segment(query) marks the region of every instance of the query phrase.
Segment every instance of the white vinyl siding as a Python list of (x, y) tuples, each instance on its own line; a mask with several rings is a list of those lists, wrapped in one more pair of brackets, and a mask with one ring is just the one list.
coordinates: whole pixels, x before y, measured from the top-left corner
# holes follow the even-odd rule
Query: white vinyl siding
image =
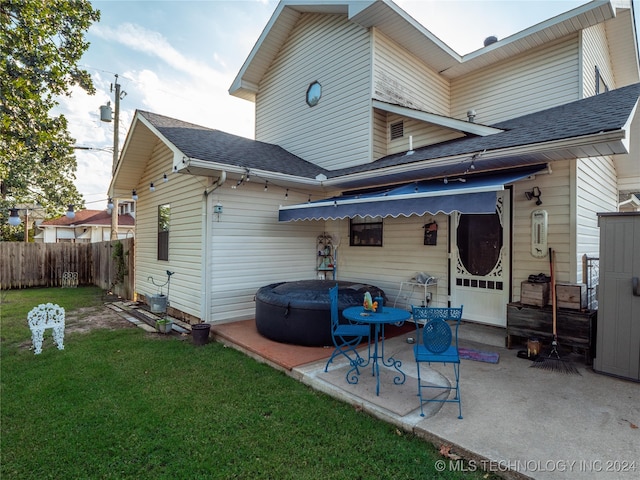
[(582, 282), (582, 276), (581, 259), (584, 254), (593, 257), (599, 256), (599, 246), (600, 234), (598, 223), (597, 213), (604, 212), (617, 212), (617, 201), (618, 197), (615, 168), (611, 159), (607, 158), (599, 158), (579, 159), (576, 164), (577, 174), (577, 210), (576, 214), (577, 236), (577, 249), (576, 256), (577, 268), (576, 277), (577, 281)]
[(381, 33), (374, 29), (373, 38), (374, 42), (373, 89), (372, 95), (374, 99), (445, 116), (449, 116), (449, 97), (450, 93), (448, 81), (429, 68), (416, 57)]
[(404, 137), (395, 140), (391, 140), (387, 132), (388, 145), (387, 154), (392, 154), (404, 152), (409, 150), (410, 136), (412, 141), (412, 145), (414, 149), (424, 146), (438, 143), (465, 136), (457, 131), (409, 118), (402, 117), (394, 114), (389, 114), (387, 121), (389, 125), (399, 121), (404, 121)]
[[(511, 257), (513, 261), (512, 282), (512, 291), (514, 302), (520, 299), (520, 283), (528, 278), (530, 274), (544, 273), (549, 275), (549, 257), (538, 258), (531, 256), (531, 213), (539, 208), (548, 212), (548, 247), (556, 250), (557, 264), (557, 280), (563, 282), (575, 281), (575, 274), (569, 267), (570, 254), (575, 244), (575, 239), (572, 233), (575, 229), (575, 222), (571, 217), (572, 191), (575, 191), (575, 184), (573, 180), (572, 167), (573, 160), (553, 162), (552, 174), (541, 174), (532, 179), (526, 179), (515, 183), (513, 187), (513, 226), (512, 230), (513, 248)], [(537, 185), (541, 191), (542, 205), (536, 206), (535, 201), (526, 199), (525, 192), (531, 190)]]
[[(596, 80), (595, 67), (597, 66), (603, 80), (610, 90), (616, 89), (607, 43), (606, 29), (604, 24), (600, 24), (584, 30), (582, 34), (583, 48), (583, 57), (582, 61), (583, 65), (583, 97), (589, 97), (596, 94)], [(600, 93), (604, 93), (601, 88)]]
[[(334, 169), (366, 163), (371, 160), (371, 111), (370, 88), (371, 60), (369, 34), (367, 30), (346, 20), (343, 15), (303, 14), (284, 46), (260, 84), (259, 93), (256, 98), (256, 140), (277, 144), (306, 160), (328, 169)], [(322, 85), (322, 95), (318, 104), (312, 108), (307, 105), (305, 97), (308, 86), (316, 80)]]
[[(202, 205), (203, 179), (196, 176), (170, 173), (174, 154), (163, 144), (158, 141), (144, 174), (137, 186), (138, 196), (136, 222), (136, 291), (146, 296), (160, 293), (159, 288), (149, 280), (151, 276), (156, 284), (164, 284), (167, 280), (166, 270), (174, 272), (171, 278), (169, 297), (170, 306), (195, 317), (201, 318), (202, 249)], [(162, 204), (170, 204), (171, 210), (169, 240), (169, 261), (157, 261), (157, 241), (158, 207)], [(149, 192), (149, 185), (152, 181), (156, 186), (155, 192)], [(162, 182), (163, 173), (168, 173), (168, 183)], [(163, 287), (163, 293), (167, 295), (167, 287)]]
[(579, 63), (578, 59), (579, 45), (577, 34), (536, 49), (525, 55), (492, 66), (452, 81), (451, 88), (451, 117), (466, 120), (466, 112), (470, 109), (477, 110), (476, 123), (488, 125), (577, 100), (582, 97), (579, 88)]
[[(447, 306), (447, 256), (448, 216), (442, 214), (434, 216), (430, 215), (393, 218), (389, 217), (383, 219), (383, 247), (349, 246), (349, 220), (328, 222), (326, 227), (328, 232), (337, 232), (341, 239), (339, 248), (337, 265), (338, 279), (372, 284), (384, 290), (391, 305), (396, 298), (402, 281), (408, 281), (419, 272), (425, 272), (439, 279), (437, 290), (437, 305)], [(424, 225), (435, 220), (438, 224), (437, 245), (424, 246)], [(408, 299), (398, 299), (398, 307), (404, 307), (407, 301), (418, 304), (423, 291), (416, 289), (415, 294)]]
[(389, 137), (389, 128), (387, 120), (387, 113), (373, 108), (372, 116), (373, 122), (373, 137), (372, 135), (373, 143), (373, 160), (376, 160), (387, 155), (387, 145)]
[(310, 221), (278, 222), (278, 205), (302, 203), (307, 202), (308, 194), (289, 191), (288, 198), (284, 200), (285, 190), (273, 184), (265, 193), (263, 184), (252, 177), (252, 181), (234, 189), (225, 185), (212, 194), (210, 200), (210, 212), (218, 201), (223, 205), (223, 213), (210, 221), (211, 236), (207, 252), (211, 262), (207, 267), (210, 285), (211, 303), (207, 321), (220, 323), (233, 320), (255, 318), (255, 294), (260, 287), (279, 282), (316, 279), (316, 236), (323, 231), (323, 223)]

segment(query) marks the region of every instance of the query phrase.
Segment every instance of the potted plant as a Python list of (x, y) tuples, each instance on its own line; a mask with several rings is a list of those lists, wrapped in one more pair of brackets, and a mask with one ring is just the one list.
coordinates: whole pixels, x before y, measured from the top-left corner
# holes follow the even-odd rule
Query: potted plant
[(164, 317), (157, 320), (156, 321), (156, 330), (161, 333), (166, 334), (170, 333), (172, 330), (173, 321), (169, 318), (168, 317)]

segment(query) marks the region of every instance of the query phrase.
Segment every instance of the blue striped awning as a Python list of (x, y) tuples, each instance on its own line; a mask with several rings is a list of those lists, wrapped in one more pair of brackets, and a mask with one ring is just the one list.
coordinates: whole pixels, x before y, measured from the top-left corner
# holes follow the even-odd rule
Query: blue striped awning
[(357, 217), (394, 217), (443, 213), (450, 214), (455, 211), (468, 214), (486, 214), (495, 212), (496, 204), (496, 192), (504, 189), (505, 185), (527, 177), (547, 167), (543, 164), (523, 168), (513, 169), (486, 174), (468, 175), (450, 180), (446, 183), (441, 179), (420, 181), (364, 193), (342, 195), (308, 203), (279, 207), (279, 221), (308, 220), (333, 220)]

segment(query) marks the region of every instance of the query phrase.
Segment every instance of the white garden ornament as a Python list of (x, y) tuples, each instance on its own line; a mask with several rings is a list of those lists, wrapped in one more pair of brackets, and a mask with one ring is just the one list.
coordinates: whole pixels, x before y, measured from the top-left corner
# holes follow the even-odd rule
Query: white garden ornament
[(65, 310), (58, 305), (50, 303), (41, 304), (31, 310), (28, 315), (28, 323), (32, 333), (32, 338), (35, 354), (40, 354), (42, 351), (42, 346), (45, 329), (52, 329), (53, 333), (53, 339), (59, 350), (64, 350), (63, 342), (64, 338), (65, 320)]

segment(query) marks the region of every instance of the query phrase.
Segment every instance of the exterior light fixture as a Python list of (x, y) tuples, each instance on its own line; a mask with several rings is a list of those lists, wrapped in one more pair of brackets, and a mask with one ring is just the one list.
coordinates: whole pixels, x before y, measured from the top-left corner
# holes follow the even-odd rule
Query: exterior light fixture
[(138, 196), (136, 190), (134, 190), (136, 189), (132, 190), (132, 198), (135, 202), (136, 201), (138, 200)]
[(75, 218), (74, 205), (69, 203), (68, 208), (66, 213), (66, 217), (70, 219), (71, 219)]
[(164, 183), (168, 182), (168, 177), (166, 173), (164, 173), (163, 176), (163, 181)]
[(10, 215), (8, 221), (8, 223), (12, 226), (18, 226), (21, 222), (21, 220), (18, 213), (19, 208), (10, 208)]
[(525, 192), (525, 196), (527, 200), (532, 200), (534, 197), (536, 200), (536, 205), (538, 206), (542, 204), (542, 201), (540, 200), (541, 192), (539, 188), (540, 187), (534, 186), (531, 192)]
[(153, 181), (152, 183), (151, 181), (150, 186), (149, 188), (150, 192), (154, 192), (155, 191), (155, 187)]
[(108, 199), (107, 208), (109, 210), (113, 210), (114, 206), (113, 199), (111, 198)]

